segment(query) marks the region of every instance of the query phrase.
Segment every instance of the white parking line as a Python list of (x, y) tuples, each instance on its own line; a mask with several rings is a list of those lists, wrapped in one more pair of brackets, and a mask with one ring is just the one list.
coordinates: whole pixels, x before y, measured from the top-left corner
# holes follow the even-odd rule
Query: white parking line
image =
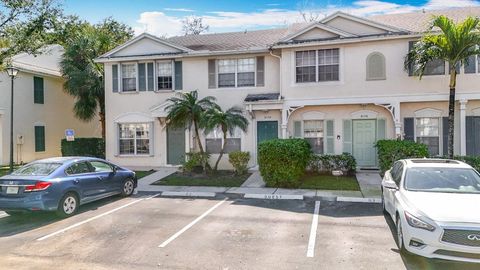
[(179, 231), (173, 235), (168, 239), (158, 246), (162, 248), (167, 246), (167, 245), (178, 237), (186, 231), (193, 226), (202, 219), (214, 210), (219, 206), (225, 202), (228, 198), (223, 199), (223, 200), (216, 204), (194, 220)]
[(307, 250), (307, 257), (314, 257), (314, 253), (318, 224), (319, 211), (320, 207), (320, 201), (316, 201), (313, 215), (311, 228), (308, 245)]
[(142, 198), (131, 202), (124, 205), (111, 210), (96, 216), (90, 218), (72, 225), (68, 227), (52, 233), (44, 236), (37, 239), (37, 241), (42, 241), (49, 238), (62, 233), (87, 223), (102, 217), (110, 214), (127, 207), (142, 201), (151, 199), (160, 195), (160, 193), (153, 195), (146, 198)]

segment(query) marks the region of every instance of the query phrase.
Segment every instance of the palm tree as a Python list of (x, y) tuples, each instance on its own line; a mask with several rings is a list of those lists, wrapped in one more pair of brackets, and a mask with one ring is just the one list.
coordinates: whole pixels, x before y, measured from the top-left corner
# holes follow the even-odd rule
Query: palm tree
[(205, 112), (201, 123), (207, 133), (217, 128), (221, 130), (223, 134), (223, 144), (213, 170), (217, 172), (218, 165), (224, 153), (227, 140), (227, 131), (232, 136), (236, 128), (239, 128), (245, 132), (246, 132), (249, 123), (245, 116), (243, 115), (243, 111), (239, 108), (233, 107), (224, 112), (218, 105), (214, 107)]
[(462, 64), (466, 63), (469, 57), (480, 53), (479, 47), (480, 45), (479, 18), (469, 17), (460, 23), (456, 23), (452, 20), (445, 16), (439, 16), (434, 18), (428, 33), (426, 33), (408, 54), (405, 59), (405, 69), (412, 69), (414, 75), (418, 75), (421, 80), (427, 64), (434, 60), (443, 60), (449, 64), (450, 81), (449, 84), (450, 93), (449, 97), (448, 122), (448, 157), (453, 159), (454, 125), (455, 99), (455, 94), (457, 75), (457, 68)]
[(178, 93), (176, 97), (169, 98), (168, 100), (171, 104), (167, 106), (165, 110), (168, 112), (167, 119), (169, 125), (173, 127), (188, 127), (189, 129), (193, 126), (200, 153), (204, 154), (204, 150), (199, 133), (199, 123), (204, 112), (216, 106), (215, 98), (211, 96), (208, 96), (202, 99), (198, 100), (198, 93), (196, 90), (190, 92), (182, 93)]

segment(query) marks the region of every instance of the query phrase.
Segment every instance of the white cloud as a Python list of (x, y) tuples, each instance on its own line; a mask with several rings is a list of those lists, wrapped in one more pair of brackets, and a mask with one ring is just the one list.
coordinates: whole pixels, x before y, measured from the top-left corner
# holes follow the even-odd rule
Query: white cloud
[[(253, 29), (273, 27), (302, 21), (302, 18), (298, 10), (276, 9), (273, 8), (259, 11), (247, 12), (214, 11), (209, 12), (201, 16), (206, 24), (210, 25), (210, 32), (240, 31), (247, 29)], [(391, 2), (378, 0), (359, 0), (354, 2), (349, 6), (343, 6), (332, 4), (322, 8), (313, 11), (321, 14), (320, 18), (340, 10), (359, 16), (367, 16), (377, 14), (387, 14), (409, 12), (425, 9), (435, 9), (455, 7), (480, 6), (480, 2), (473, 0), (431, 0), (421, 6), (415, 6), (408, 4), (399, 4)], [(144, 32), (149, 32), (156, 35), (167, 35), (169, 36), (181, 34), (181, 20), (186, 16), (169, 16), (163, 12), (155, 11), (141, 13), (139, 20), (137, 20), (138, 25), (134, 28), (137, 34)], [(187, 9), (174, 9), (165, 8), (166, 11), (175, 11), (194, 12)]]
[(182, 8), (164, 8), (165, 11), (169, 11), (184, 12), (194, 12), (196, 11), (192, 9)]

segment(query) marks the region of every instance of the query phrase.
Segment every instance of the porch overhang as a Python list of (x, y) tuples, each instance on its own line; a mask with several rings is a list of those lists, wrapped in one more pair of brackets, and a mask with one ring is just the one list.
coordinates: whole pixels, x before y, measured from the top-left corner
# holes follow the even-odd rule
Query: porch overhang
[(150, 108), (150, 113), (152, 117), (159, 118), (166, 118), (168, 114), (168, 113), (166, 110), (166, 108), (172, 103), (168, 101), (162, 103), (157, 105)]
[(245, 98), (244, 102), (247, 111), (251, 113), (254, 111), (277, 110), (282, 110), (284, 101), (279, 93), (268, 93), (266, 94), (250, 94)]

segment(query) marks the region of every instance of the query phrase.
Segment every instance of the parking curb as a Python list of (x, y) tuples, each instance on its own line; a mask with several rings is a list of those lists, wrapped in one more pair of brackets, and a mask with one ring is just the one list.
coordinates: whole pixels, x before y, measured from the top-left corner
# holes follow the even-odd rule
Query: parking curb
[(161, 196), (170, 197), (205, 197), (212, 198), (217, 196), (217, 193), (211, 192), (179, 192), (169, 191), (165, 191), (163, 192), (162, 192)]
[(243, 195), (244, 198), (261, 199), (280, 200), (304, 200), (304, 196), (302, 195), (298, 195), (284, 194), (286, 195), (280, 194), (250, 194), (248, 193)]

